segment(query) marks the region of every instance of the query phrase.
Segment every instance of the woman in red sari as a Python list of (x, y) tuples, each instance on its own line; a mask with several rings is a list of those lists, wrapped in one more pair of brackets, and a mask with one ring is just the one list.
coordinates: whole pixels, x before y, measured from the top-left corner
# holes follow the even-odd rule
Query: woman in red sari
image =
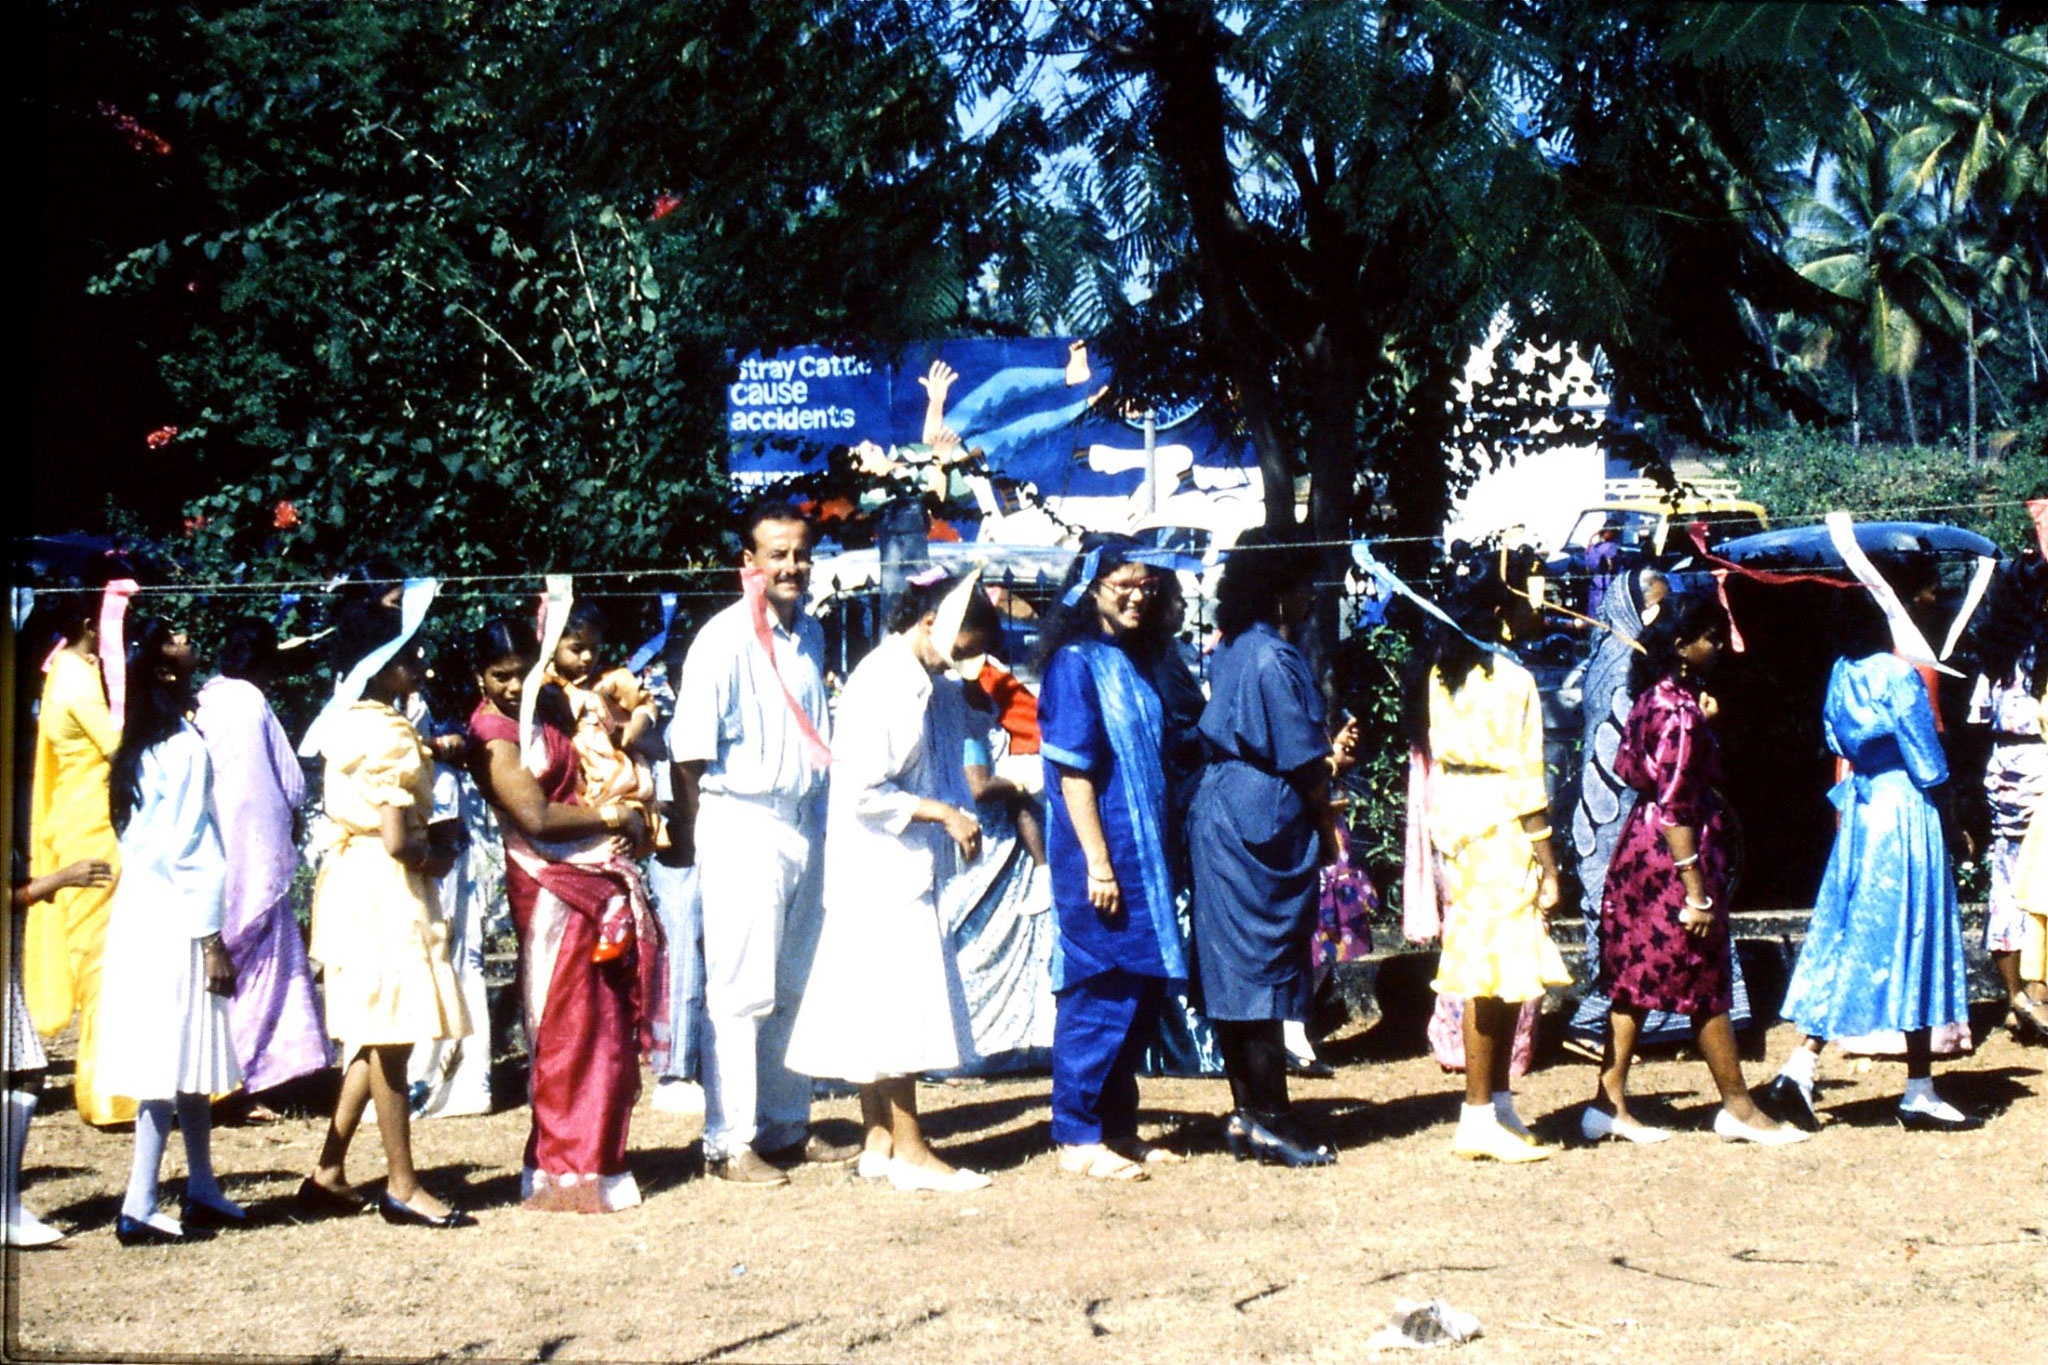
[[(519, 980), (530, 1053), (531, 1130), (525, 1154), (522, 1193), (526, 1207), (547, 1211), (610, 1212), (639, 1204), (640, 1192), (626, 1164), (628, 1125), (639, 1087), (639, 1049), (652, 1039), (651, 1021), (660, 1015), (661, 943), (639, 872), (624, 851), (643, 837), (640, 812), (634, 807), (582, 805), (571, 719), (558, 689), (544, 688), (536, 699), (530, 741), (522, 747), (519, 721), (523, 691), (540, 649), (530, 628), (502, 618), (481, 629), (475, 653), (481, 699), (469, 721), (473, 776), (497, 813), (505, 845), (507, 893), (520, 943)], [(636, 947), (625, 956), (599, 963), (592, 956), (606, 911), (623, 902), (636, 921)]]

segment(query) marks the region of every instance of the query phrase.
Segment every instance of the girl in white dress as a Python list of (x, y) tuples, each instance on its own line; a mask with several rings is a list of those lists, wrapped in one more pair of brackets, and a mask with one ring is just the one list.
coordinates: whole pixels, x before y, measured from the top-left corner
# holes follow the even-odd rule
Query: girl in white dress
[[(123, 868), (111, 906), (103, 973), (100, 1074), (106, 1092), (137, 1101), (134, 1162), (115, 1232), (122, 1246), (177, 1242), (188, 1229), (240, 1226), (245, 1213), (222, 1192), (211, 1165), (209, 1097), (233, 1091), (242, 1082), (228, 1026), (227, 998), (233, 991), (234, 971), (221, 939), (227, 864), (212, 804), (210, 763), (204, 740), (187, 718), (194, 654), (185, 636), (161, 622), (142, 629), (130, 656), (123, 736), (111, 761), (110, 802)], [(159, 1172), (174, 1109), (189, 1165), (181, 1221), (158, 1209)]]
[(786, 1056), (792, 1071), (859, 1084), (866, 1138), (858, 1173), (905, 1190), (967, 1191), (989, 1185), (986, 1174), (953, 1168), (925, 1143), (917, 1116), (915, 1086), (918, 1073), (956, 1068), (975, 1059), (970, 1020), (938, 893), (957, 856), (971, 862), (979, 853), (980, 833), (965, 775), (966, 704), (958, 683), (946, 674), (954, 661), (986, 652), (994, 632), (982, 621), (964, 621), (980, 594), (976, 574), (956, 584), (937, 570), (911, 582), (890, 620), (890, 632), (851, 673), (838, 703), (826, 830), (822, 929)]

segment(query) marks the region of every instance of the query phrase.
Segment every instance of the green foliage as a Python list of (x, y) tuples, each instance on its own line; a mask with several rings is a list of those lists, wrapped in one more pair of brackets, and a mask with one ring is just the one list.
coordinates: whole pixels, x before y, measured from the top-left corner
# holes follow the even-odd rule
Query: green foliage
[(1738, 452), (1726, 459), (1724, 472), (1741, 480), (1744, 496), (1762, 503), (1776, 527), (1815, 521), (1830, 510), (1849, 510), (1860, 518), (1935, 521), (1960, 526), (1987, 536), (2009, 554), (2034, 541), (2031, 523), (2020, 501), (2048, 492), (2048, 415), (2011, 434), (2003, 460), (1973, 462), (1957, 446), (1913, 447), (1867, 443), (1859, 450), (1841, 438), (1810, 430), (1750, 432), (1738, 437)]
[(148, 84), (151, 115), (197, 162), (190, 221), (112, 263), (95, 288), (158, 298), (186, 324), (159, 360), (178, 412), (166, 460), (197, 467), (199, 481), (169, 555), (198, 578), (319, 577), (375, 553), (442, 574), (520, 574), (686, 563), (713, 550), (725, 507), (722, 374), (731, 350), (851, 337), (883, 345), (931, 333), (959, 314), (966, 278), (964, 239), (981, 193), (977, 156), (953, 155), (955, 93), (942, 62), (891, 7), (779, 0), (517, 0), (509, 4), (250, 1), (201, 9), (142, 11), (128, 23), (182, 60), (121, 76)]
[(1358, 719), (1360, 734), (1356, 765), (1340, 786), (1354, 801), (1348, 819), (1353, 857), (1369, 870), (1380, 893), (1383, 916), (1396, 923), (1401, 902), (1400, 869), (1403, 861), (1407, 811), (1408, 746), (1402, 723), (1403, 674), (1414, 644), (1407, 633), (1388, 626), (1375, 626), (1356, 632), (1340, 642), (1334, 657), (1334, 680), (1339, 702)]

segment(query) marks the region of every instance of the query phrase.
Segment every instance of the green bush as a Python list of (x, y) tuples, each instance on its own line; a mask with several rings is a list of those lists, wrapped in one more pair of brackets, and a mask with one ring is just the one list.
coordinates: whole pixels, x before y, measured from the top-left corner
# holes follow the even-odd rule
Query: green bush
[(1354, 860), (1368, 869), (1381, 896), (1381, 911), (1374, 922), (1398, 926), (1406, 818), (1407, 746), (1401, 723), (1402, 676), (1414, 644), (1407, 632), (1388, 626), (1374, 626), (1350, 635), (1339, 644), (1334, 661), (1336, 699), (1358, 719), (1360, 731), (1357, 765), (1341, 785), (1354, 801), (1348, 824)]
[(1724, 473), (1741, 481), (1744, 496), (1763, 504), (1774, 528), (1818, 521), (1827, 511), (1846, 510), (1863, 520), (1909, 520), (1942, 522), (1985, 534), (2010, 554), (2034, 539), (2023, 501), (2048, 488), (2048, 415), (2040, 415), (2008, 433), (1998, 433), (1995, 458), (1973, 461), (1953, 446), (1906, 446), (1865, 443), (1860, 449), (1835, 436), (1810, 429), (1755, 431), (1738, 436), (1741, 452), (1725, 460)]

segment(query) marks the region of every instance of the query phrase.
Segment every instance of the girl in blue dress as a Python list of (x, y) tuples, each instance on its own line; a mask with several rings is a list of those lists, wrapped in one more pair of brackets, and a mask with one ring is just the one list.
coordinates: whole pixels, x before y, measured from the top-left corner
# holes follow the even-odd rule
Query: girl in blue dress
[(1047, 850), (1058, 936), (1055, 947), (1052, 1130), (1063, 1170), (1096, 1179), (1130, 1181), (1146, 1178), (1146, 1165), (1180, 1158), (1138, 1139), (1136, 1067), (1156, 1027), (1166, 983), (1187, 978), (1167, 856), (1165, 782), (1161, 761), (1163, 721), (1160, 699), (1126, 651), (1155, 586), (1153, 570), (1129, 557), (1138, 547), (1121, 538), (1100, 543), (1078, 560), (1060, 610), (1044, 634), (1039, 709), (1048, 811)]
[(1819, 1126), (1812, 1104), (1814, 1060), (1826, 1040), (1894, 1030), (1904, 1032), (1908, 1078), (1897, 1116), (1911, 1130), (1958, 1131), (1982, 1125), (1936, 1096), (1931, 1079), (1931, 1030), (1967, 1020), (1961, 921), (1939, 811), (1928, 793), (1948, 780), (1948, 770), (1927, 689), (1915, 668), (1887, 650), (1881, 621), (1871, 611), (1858, 618), (1849, 648), (1833, 667), (1824, 704), (1824, 728), (1830, 749), (1847, 760), (1851, 771), (1829, 794), (1839, 813), (1837, 835), (1781, 1013), (1806, 1035), (1765, 1096), (1781, 1116), (1811, 1131)]

